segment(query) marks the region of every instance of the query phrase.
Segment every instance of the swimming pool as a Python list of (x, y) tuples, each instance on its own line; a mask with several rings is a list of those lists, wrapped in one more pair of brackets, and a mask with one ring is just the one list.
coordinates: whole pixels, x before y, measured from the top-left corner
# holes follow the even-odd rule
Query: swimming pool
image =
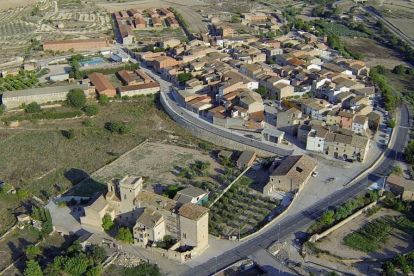
[(97, 57), (92, 58), (90, 61), (86, 61), (80, 62), (81, 67), (82, 66), (87, 66), (97, 64), (104, 63), (104, 62), (101, 58)]

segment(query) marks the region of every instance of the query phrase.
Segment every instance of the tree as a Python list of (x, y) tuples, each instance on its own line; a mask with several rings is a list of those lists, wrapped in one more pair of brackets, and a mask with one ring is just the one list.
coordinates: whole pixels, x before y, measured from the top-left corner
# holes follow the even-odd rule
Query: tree
[(26, 257), (30, 260), (35, 259), (37, 256), (42, 254), (42, 252), (40, 248), (34, 245), (28, 245), (25, 250)]
[(7, 107), (3, 104), (1, 104), (0, 107), (0, 115), (3, 115), (6, 108)]
[(179, 75), (178, 73), (177, 80), (178, 80), (180, 85), (185, 85), (185, 82), (194, 78), (194, 76), (190, 73), (180, 73)]
[(397, 125), (396, 124), (395, 120), (389, 119), (387, 122), (387, 126), (391, 128), (393, 128)]
[(396, 66), (395, 66), (393, 70), (393, 73), (400, 75), (406, 74), (405, 73), (405, 67), (401, 64)]
[(328, 226), (332, 224), (334, 220), (333, 218), (334, 214), (333, 210), (328, 212), (323, 214), (322, 219), (321, 217), (321, 222), (326, 225)]
[(70, 258), (67, 261), (64, 265), (64, 271), (68, 274), (72, 276), (80, 276), (84, 273), (86, 272), (88, 265), (87, 259), (85, 258), (81, 255), (77, 255), (77, 256)]
[(398, 166), (394, 166), (396, 167), (393, 167), (390, 171), (391, 174), (395, 174), (401, 176), (402, 176), (403, 172), (402, 168)]
[(75, 130), (74, 129), (70, 129), (66, 131), (62, 131), (64, 137), (68, 138), (66, 139), (71, 139), (75, 138), (76, 134)]
[(414, 164), (414, 141), (412, 140), (411, 140), (406, 148), (405, 152), (404, 153), (404, 157), (408, 164)]
[(112, 220), (110, 215), (106, 214), (102, 219), (102, 226), (105, 231), (107, 231), (111, 229), (113, 227), (114, 223)]
[(28, 113), (37, 113), (42, 111), (42, 109), (38, 103), (36, 102), (31, 102), (31, 103), (25, 106), (25, 112)]
[(100, 94), (99, 97), (99, 104), (104, 105), (104, 106), (109, 104), (109, 98), (108, 96), (104, 94)]
[(166, 193), (167, 196), (172, 199), (177, 193), (179, 189), (178, 185), (170, 185), (172, 186), (168, 186)]
[(410, 75), (414, 75), (414, 68), (409, 67), (408, 69), (407, 67), (406, 74)]
[(51, 233), (52, 233), (53, 229), (53, 226), (51, 221), (47, 221), (43, 223), (42, 227), (42, 231), (41, 231), (43, 235), (47, 235)]
[(40, 266), (39, 263), (33, 260), (30, 260), (26, 262), (26, 267), (24, 270), (24, 276), (43, 276), (43, 274)]
[(87, 116), (92, 116), (97, 115), (100, 111), (100, 107), (97, 105), (89, 105), (84, 107), (84, 111)]
[(19, 200), (21, 200), (27, 197), (28, 194), (26, 190), (22, 189), (19, 189), (17, 192), (17, 196)]
[(113, 133), (120, 132), (120, 130), (122, 126), (122, 122), (116, 121), (115, 122), (111, 122), (109, 125), (109, 131)]
[(394, 276), (396, 275), (395, 270), (395, 268), (392, 262), (390, 261), (385, 262), (382, 266), (383, 272), (382, 276), (383, 275), (390, 276)]
[(100, 263), (105, 260), (106, 256), (107, 258), (107, 253), (105, 249), (105, 248), (98, 246), (93, 246), (92, 251), (92, 256), (94, 260), (96, 263)]
[(381, 65), (376, 65), (378, 66), (374, 67), (378, 73), (383, 75), (387, 73), (388, 73), (388, 69)]
[(133, 241), (133, 237), (130, 229), (128, 228), (121, 227), (120, 229), (119, 227), (118, 233), (116, 237), (117, 239), (127, 243), (132, 243)]
[(98, 265), (91, 268), (87, 271), (86, 276), (99, 276), (101, 273), (103, 268), (101, 264), (98, 264)]
[(274, 64), (275, 64), (275, 62), (273, 58), (269, 57), (266, 61), (266, 63), (271, 65)]
[(267, 94), (267, 90), (262, 86), (261, 86), (255, 91), (258, 93), (262, 96), (266, 95)]
[(145, 276), (149, 275), (154, 276), (161, 276), (161, 274), (157, 265), (149, 264), (142, 263), (134, 267), (128, 268), (130, 267), (124, 267), (121, 274), (124, 276)]
[(87, 99), (86, 101), (86, 96), (83, 90), (82, 90), (78, 88), (74, 88), (76, 89), (71, 89), (67, 95), (67, 97), (66, 101), (67, 105), (79, 109), (85, 106)]

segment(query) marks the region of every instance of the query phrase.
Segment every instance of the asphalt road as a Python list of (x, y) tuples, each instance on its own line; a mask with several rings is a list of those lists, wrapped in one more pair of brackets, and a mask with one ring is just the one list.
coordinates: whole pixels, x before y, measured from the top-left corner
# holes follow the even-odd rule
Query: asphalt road
[(293, 234), (298, 237), (302, 236), (303, 232), (307, 230), (307, 226), (322, 215), (326, 210), (335, 208), (335, 206), (340, 205), (364, 192), (368, 187), (381, 178), (385, 176), (388, 171), (394, 164), (396, 159), (401, 158), (407, 139), (409, 124), (409, 115), (408, 108), (405, 104), (401, 110), (401, 115), (400, 126), (393, 146), (386, 151), (384, 160), (365, 178), (348, 187), (338, 191), (332, 195), (320, 201), (312, 206), (307, 210), (291, 217), (287, 217), (278, 224), (273, 226), (261, 234), (251, 240), (247, 241), (239, 246), (188, 271), (185, 275), (192, 276), (211, 275), (218, 271), (225, 268), (234, 263), (251, 255), (260, 249), (264, 249), (276, 241), (285, 239)]
[(174, 99), (172, 92), (170, 92), (171, 83), (164, 80), (158, 75), (152, 72), (144, 67), (140, 67), (143, 71), (151, 76), (159, 82), (161, 88), (161, 92), (160, 96), (165, 98), (167, 100), (170, 107), (173, 111), (184, 119), (195, 125), (200, 128), (220, 136), (243, 144), (266, 151), (274, 154), (283, 156), (292, 154), (294, 150), (288, 150), (280, 148), (275, 145), (270, 144), (266, 143), (256, 140), (245, 137), (242, 135), (231, 131), (226, 129), (226, 130), (219, 128), (216, 126), (203, 120), (189, 114), (180, 107), (178, 103)]
[(401, 31), (393, 25), (387, 20), (370, 7), (362, 6), (363, 9), (368, 12), (372, 15), (377, 19), (382, 21), (386, 27), (388, 27), (394, 34), (398, 36), (409, 44), (413, 47), (414, 47), (414, 41), (407, 36)]

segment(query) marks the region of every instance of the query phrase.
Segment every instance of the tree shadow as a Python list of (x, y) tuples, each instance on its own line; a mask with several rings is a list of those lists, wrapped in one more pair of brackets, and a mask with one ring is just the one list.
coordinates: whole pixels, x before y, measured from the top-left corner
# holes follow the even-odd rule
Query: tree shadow
[(64, 174), (65, 178), (69, 180), (73, 186), (74, 185), (79, 184), (79, 183), (88, 178), (89, 178), (89, 173), (88, 175), (85, 171), (75, 168), (71, 168), (71, 169), (65, 172)]

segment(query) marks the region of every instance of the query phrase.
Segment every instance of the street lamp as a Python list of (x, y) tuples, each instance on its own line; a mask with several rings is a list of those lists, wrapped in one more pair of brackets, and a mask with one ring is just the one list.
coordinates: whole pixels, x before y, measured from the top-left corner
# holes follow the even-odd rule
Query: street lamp
[(217, 256), (215, 256), (216, 263), (215, 267), (215, 271), (214, 275), (218, 274), (217, 273)]
[(280, 240), (280, 223), (278, 224), (279, 226), (278, 239), (278, 243)]
[(385, 189), (385, 185), (387, 176), (384, 176), (383, 184), (381, 194), (380, 196), (382, 197)]

